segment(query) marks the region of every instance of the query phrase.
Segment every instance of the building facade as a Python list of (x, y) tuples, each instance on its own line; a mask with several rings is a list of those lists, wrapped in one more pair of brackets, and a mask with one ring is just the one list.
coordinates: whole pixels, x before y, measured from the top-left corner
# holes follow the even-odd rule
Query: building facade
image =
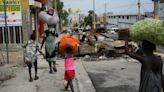
[[(112, 27), (116, 27), (120, 29), (130, 28), (131, 26), (132, 25), (136, 22), (138, 21), (138, 15), (136, 14), (119, 14), (115, 15), (113, 14), (109, 14), (107, 17), (108, 23), (108, 27), (109, 25), (112, 29)], [(141, 19), (144, 19), (144, 15), (141, 15)]]
[[(31, 33), (32, 33), (34, 29), (37, 36), (38, 38), (39, 36), (39, 32), (40, 34), (42, 30), (44, 33), (44, 25), (40, 20), (39, 22), (38, 15), (39, 11), (42, 6), (42, 4), (44, 4), (48, 1), (46, 0), (5, 0), (6, 2), (6, 17), (7, 23), (5, 23), (5, 18), (4, 5), (3, 0), (0, 0), (0, 62), (6, 62), (19, 63), (23, 63), (23, 50), (22, 45), (26, 43), (29, 39)], [(7, 24), (7, 26), (4, 25)], [(7, 48), (8, 46), (8, 50)], [(10, 60), (7, 60), (8, 59)]]
[(21, 47), (23, 43), (26, 43), (29, 38), (29, 35), (33, 32), (31, 31), (35, 30), (38, 38), (40, 31), (44, 31), (44, 25), (40, 20), (39, 22), (38, 16), (39, 10), (42, 6), (42, 4), (46, 3), (47, 0), (6, 0), (6, 12), (7, 18), (6, 16), (7, 24), (7, 28), (5, 31), (5, 18), (4, 5), (3, 0), (0, 0), (0, 45), (1, 47), (5, 47), (7, 41), (11, 49), (12, 48), (17, 48)]
[(4, 5), (3, 0), (0, 0), (0, 44), (2, 44), (2, 45), (6, 43), (7, 41), (10, 44), (21, 44), (23, 43), (23, 39), (22, 34), (23, 33), (22, 26), (22, 17), (21, 0), (6, 0), (6, 17), (7, 27), (5, 31), (5, 18)]

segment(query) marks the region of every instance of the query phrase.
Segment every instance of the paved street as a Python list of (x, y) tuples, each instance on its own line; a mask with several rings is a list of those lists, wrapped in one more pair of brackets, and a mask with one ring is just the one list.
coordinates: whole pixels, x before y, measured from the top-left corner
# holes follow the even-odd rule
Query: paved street
[(90, 77), (92, 81), (94, 86), (95, 86), (96, 92), (137, 92), (139, 84), (140, 67), (140, 63), (136, 62), (135, 60), (129, 59), (129, 61), (125, 60), (127, 59), (120, 58), (116, 58), (118, 59), (113, 59), (102, 61), (84, 61), (83, 64)]

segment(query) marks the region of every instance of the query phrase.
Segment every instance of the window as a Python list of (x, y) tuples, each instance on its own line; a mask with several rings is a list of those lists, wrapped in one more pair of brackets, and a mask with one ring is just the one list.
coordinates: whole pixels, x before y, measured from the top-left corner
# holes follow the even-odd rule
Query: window
[(124, 19), (124, 16), (122, 16), (122, 19)]
[(5, 28), (6, 27), (0, 27), (0, 44), (4, 44), (8, 42), (9, 44), (13, 44), (17, 43), (18, 44), (23, 43), (23, 39), (22, 35), (23, 35), (22, 31), (22, 27), (20, 26), (9, 26), (11, 27), (7, 27), (6, 31)]
[(127, 16), (127, 19), (129, 19), (129, 16)]
[(120, 19), (120, 16), (119, 17)]

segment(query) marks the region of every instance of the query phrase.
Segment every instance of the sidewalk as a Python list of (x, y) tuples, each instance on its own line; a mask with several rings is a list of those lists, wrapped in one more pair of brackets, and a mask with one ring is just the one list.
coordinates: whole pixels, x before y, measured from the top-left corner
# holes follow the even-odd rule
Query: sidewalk
[[(63, 59), (57, 60), (57, 64), (56, 66), (58, 71), (56, 73), (50, 74), (49, 73), (49, 67), (47, 62), (41, 57), (39, 57), (38, 62), (38, 73), (39, 79), (32, 82), (30, 82), (28, 81), (29, 77), (28, 72), (28, 68), (26, 67), (15, 67), (14, 70), (15, 68), (16, 77), (9, 80), (5, 81), (1, 84), (0, 85), (0, 92), (67, 92), (65, 91), (64, 90), (64, 61)], [(93, 87), (91, 82), (80, 60), (76, 60), (75, 62), (76, 72), (76, 76), (74, 82), (73, 81), (75, 92), (95, 92), (94, 87)], [(32, 74), (34, 78), (34, 69), (32, 69)], [(71, 91), (66, 91), (69, 92)]]
[(92, 83), (90, 78), (89, 77), (88, 73), (87, 73), (84, 64), (83, 66), (83, 61), (80, 59), (79, 59), (75, 61), (76, 75), (76, 79), (75, 77), (76, 82), (78, 85), (77, 84), (79, 92), (96, 92), (96, 91)]

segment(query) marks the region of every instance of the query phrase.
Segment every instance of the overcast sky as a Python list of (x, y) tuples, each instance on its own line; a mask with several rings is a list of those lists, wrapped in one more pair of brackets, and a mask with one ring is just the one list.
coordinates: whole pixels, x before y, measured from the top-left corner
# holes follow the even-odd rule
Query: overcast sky
[[(96, 13), (99, 14), (103, 13), (105, 10), (105, 3), (107, 7), (106, 10), (107, 8), (107, 12), (113, 12), (118, 14), (129, 13), (137, 13), (137, 4), (138, 0), (95, 0)], [(61, 0), (63, 1), (65, 6), (64, 7), (65, 9), (72, 8), (80, 8), (81, 12), (79, 13), (88, 14), (86, 13), (90, 10), (93, 10), (93, 0)], [(141, 2), (141, 12), (148, 12), (153, 11), (153, 4), (152, 0), (140, 0)]]

